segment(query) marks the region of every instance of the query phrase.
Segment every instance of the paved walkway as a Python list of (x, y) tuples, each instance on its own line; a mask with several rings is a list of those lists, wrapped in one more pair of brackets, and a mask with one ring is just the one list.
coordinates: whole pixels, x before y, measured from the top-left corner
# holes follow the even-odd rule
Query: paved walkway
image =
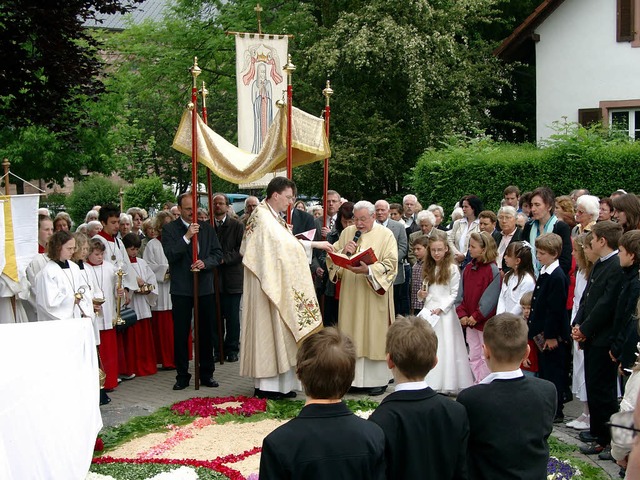
[[(252, 396), (254, 391), (253, 380), (239, 376), (239, 363), (233, 363), (217, 364), (214, 376), (220, 383), (220, 387), (216, 388), (201, 387), (197, 392), (194, 388), (193, 379), (189, 388), (179, 391), (173, 391), (172, 387), (175, 382), (175, 371), (160, 371), (155, 375), (144, 377), (139, 377), (129, 381), (122, 382), (115, 392), (108, 394), (113, 401), (109, 404), (101, 407), (102, 416), (105, 427), (122, 424), (132, 417), (150, 414), (159, 408), (179, 401), (198, 396), (236, 396), (241, 395)], [(576, 430), (561, 425), (555, 427), (552, 434), (567, 444), (582, 445)], [(609, 474), (611, 478), (618, 478), (619, 467), (613, 462), (598, 460), (597, 456), (587, 456), (576, 454), (583, 460), (601, 468)], [(566, 422), (575, 418), (581, 413), (581, 404), (575, 401), (565, 405)], [(362, 396), (348, 395), (348, 398), (362, 398)], [(393, 391), (394, 386), (390, 385), (387, 394)], [(304, 394), (298, 393), (298, 399), (304, 399)], [(381, 400), (385, 396), (375, 397), (375, 400)], [(189, 370), (193, 373), (193, 367)]]

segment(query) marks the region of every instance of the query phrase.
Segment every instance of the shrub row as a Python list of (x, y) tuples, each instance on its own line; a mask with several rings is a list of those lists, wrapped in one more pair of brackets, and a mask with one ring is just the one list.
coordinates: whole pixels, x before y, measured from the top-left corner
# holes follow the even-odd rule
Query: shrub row
[(505, 186), (516, 185), (523, 192), (530, 191), (539, 186), (548, 186), (558, 195), (569, 194), (573, 189), (585, 188), (598, 197), (607, 196), (621, 187), (629, 192), (640, 192), (640, 143), (626, 140), (602, 138), (594, 134), (585, 138), (575, 135), (563, 138), (544, 147), (539, 147), (529, 144), (503, 144), (487, 141), (447, 147), (439, 150), (429, 150), (420, 157), (413, 172), (413, 188), (424, 208), (434, 202), (442, 205), (448, 215), (457, 201), (466, 194), (477, 194), (483, 201), (486, 208), (496, 211), (499, 207)]

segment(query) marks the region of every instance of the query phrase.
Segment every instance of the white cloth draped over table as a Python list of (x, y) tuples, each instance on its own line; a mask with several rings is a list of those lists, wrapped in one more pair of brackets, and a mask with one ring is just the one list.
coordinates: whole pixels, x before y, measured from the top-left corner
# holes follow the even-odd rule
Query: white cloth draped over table
[[(96, 437), (102, 426), (99, 404), (98, 364), (91, 320), (85, 318), (43, 322), (0, 325), (0, 363), (2, 367), (0, 375), (0, 476), (3, 480), (32, 480), (49, 479), (84, 480), (89, 469)], [(59, 383), (64, 375), (64, 387)]]

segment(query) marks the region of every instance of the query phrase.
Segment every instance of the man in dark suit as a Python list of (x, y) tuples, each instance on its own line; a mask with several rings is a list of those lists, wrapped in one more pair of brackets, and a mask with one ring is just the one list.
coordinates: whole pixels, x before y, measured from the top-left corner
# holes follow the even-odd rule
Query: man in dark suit
[(341, 399), (348, 390), (355, 375), (356, 352), (352, 341), (332, 326), (306, 338), (298, 351), (296, 373), (303, 387), (308, 400), (298, 416), (278, 428), (263, 440), (259, 475), (261, 480), (331, 480), (335, 479), (366, 480), (383, 480), (385, 476), (384, 455), (385, 442), (382, 430), (376, 425), (355, 416)]
[(501, 233), (497, 226), (498, 221), (497, 217), (495, 213), (489, 210), (484, 210), (478, 215), (479, 221), (479, 230), (488, 233), (492, 237), (495, 242), (497, 246), (501, 239)]
[(517, 212), (515, 208), (510, 206), (504, 206), (499, 209), (497, 217), (500, 227), (500, 238), (497, 242), (498, 252), (498, 256), (497, 263), (503, 273), (507, 273), (510, 269), (504, 260), (504, 254), (509, 244), (523, 240), (522, 239), (522, 228), (516, 225), (516, 220)]
[(593, 238), (590, 244), (593, 254), (599, 256), (592, 269), (575, 318), (572, 333), (573, 338), (580, 343), (584, 351), (585, 363), (585, 378), (590, 416), (590, 431), (580, 433), (580, 439), (591, 444), (581, 448), (582, 452), (588, 454), (601, 453), (610, 442), (610, 431), (606, 423), (612, 414), (618, 411), (617, 396), (617, 365), (609, 354), (614, 337), (614, 329), (617, 301), (624, 275), (618, 256), (618, 242), (622, 234), (622, 225), (609, 221), (604, 221), (595, 224), (592, 229)]
[(469, 433), (469, 424), (464, 407), (432, 390), (423, 379), (437, 363), (438, 338), (428, 322), (413, 316), (406, 318), (400, 318), (392, 324), (387, 333), (386, 346), (388, 367), (392, 370), (395, 381), (395, 392), (385, 398), (368, 419), (381, 427), (385, 434), (386, 440), (387, 479), (404, 479), (417, 478), (447, 480), (448, 479), (467, 479), (467, 444)]
[[(214, 227), (222, 249), (222, 258), (218, 267), (219, 287), (222, 317), (224, 321), (222, 331), (224, 338), (224, 353), (228, 362), (234, 362), (238, 361), (240, 327), (240, 303), (243, 290), (243, 272), (242, 257), (239, 253), (245, 227), (241, 222), (227, 215), (230, 204), (228, 197), (222, 193), (216, 193), (213, 198)], [(220, 356), (218, 330), (217, 327), (214, 331), (214, 349), (216, 358)]]
[[(213, 282), (213, 269), (219, 264), (222, 257), (222, 250), (214, 230), (209, 223), (192, 223), (193, 203), (191, 193), (184, 193), (178, 199), (180, 217), (164, 226), (161, 240), (164, 252), (168, 260), (171, 279), (170, 288), (174, 326), (174, 347), (177, 375), (173, 390), (182, 390), (189, 385), (191, 375), (188, 371), (189, 354), (188, 349), (188, 338), (190, 333), (194, 299), (193, 275), (192, 268), (199, 268), (198, 281), (199, 314), (197, 319), (199, 326), (200, 376), (201, 384), (210, 387), (217, 387), (218, 383), (212, 376), (215, 369), (213, 354), (214, 331), (216, 319), (216, 307)], [(192, 262), (192, 237), (197, 234), (198, 258), (196, 262)]]
[(405, 229), (402, 224), (389, 218), (390, 210), (390, 204), (385, 200), (378, 200), (375, 204), (376, 221), (392, 231), (396, 240), (398, 251), (398, 262), (397, 275), (393, 283), (394, 295), (394, 306), (396, 315), (405, 315), (409, 313), (409, 306), (408, 291), (404, 290), (405, 280), (405, 271), (404, 264), (407, 263), (408, 241), (407, 235)]
[(461, 391), (456, 400), (466, 408), (469, 420), (470, 432), (468, 446), (469, 478), (473, 480), (515, 478), (522, 480), (537, 480), (545, 478), (549, 456), (548, 438), (552, 431), (556, 407), (556, 389), (551, 382), (533, 377), (525, 377), (519, 367), (524, 358), (528, 357), (530, 349), (527, 342), (528, 330), (526, 323), (521, 317), (508, 313), (502, 313), (488, 320), (484, 327), (484, 356), (492, 373), (478, 384)]

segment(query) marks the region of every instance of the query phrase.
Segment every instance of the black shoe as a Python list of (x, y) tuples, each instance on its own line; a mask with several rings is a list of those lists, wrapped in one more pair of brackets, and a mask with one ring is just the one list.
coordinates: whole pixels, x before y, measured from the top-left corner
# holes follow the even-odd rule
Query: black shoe
[(611, 454), (611, 450), (610, 446), (606, 446), (602, 452), (598, 454), (598, 458), (601, 460), (606, 461), (606, 460), (615, 461), (615, 460)]
[(213, 387), (219, 387), (219, 383), (212, 377), (208, 377), (210, 378), (202, 378), (200, 382), (203, 386), (215, 388)]
[(256, 388), (254, 391), (254, 396), (261, 399), (280, 400), (285, 399), (296, 398), (297, 394), (295, 392), (291, 391), (287, 393), (267, 391), (261, 390)]
[(385, 393), (387, 389), (387, 385), (379, 387), (374, 387), (370, 389), (369, 388), (368, 395), (371, 396), (377, 396), (381, 395)]
[(597, 439), (596, 437), (592, 435), (589, 431), (581, 431), (579, 435), (579, 439), (584, 442), (587, 443), (592, 443), (596, 441)]
[(580, 452), (586, 455), (593, 455), (602, 453), (604, 450), (606, 448), (594, 442), (585, 446), (582, 446), (579, 448)]
[(213, 355), (215, 356), (214, 357), (213, 359), (214, 363), (219, 363), (220, 359), (219, 355), (217, 353)]
[(187, 383), (179, 381), (178, 381), (174, 384), (173, 389), (174, 390), (182, 390), (188, 387), (190, 383), (186, 382)]
[(238, 362), (239, 358), (237, 353), (231, 353), (226, 356), (226, 361), (231, 363)]
[(100, 392), (100, 400), (99, 404), (102, 406), (103, 405), (105, 405), (111, 402), (111, 400), (104, 389), (101, 389)]
[(553, 423), (555, 424), (564, 423), (565, 418), (564, 415), (556, 415), (554, 418)]

